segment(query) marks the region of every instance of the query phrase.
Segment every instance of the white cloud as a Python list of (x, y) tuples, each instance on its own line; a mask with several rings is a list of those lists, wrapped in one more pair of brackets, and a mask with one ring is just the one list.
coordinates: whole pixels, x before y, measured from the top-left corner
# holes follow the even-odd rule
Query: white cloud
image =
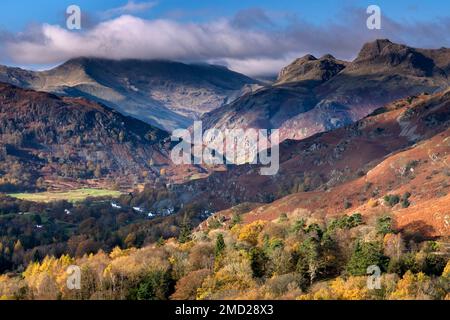
[(286, 57), (278, 58), (259, 58), (237, 59), (225, 59), (224, 62), (230, 69), (238, 72), (252, 76), (270, 76), (277, 75), (281, 69), (290, 63), (298, 57), (304, 55), (303, 53), (299, 54), (291, 54)]
[(119, 15), (128, 14), (134, 14), (140, 12), (146, 11), (152, 8), (157, 5), (157, 2), (152, 1), (146, 2), (136, 2), (132, 0), (129, 0), (126, 4), (120, 7), (110, 9), (104, 12), (104, 17), (108, 18)]
[(281, 42), (274, 46), (277, 41), (267, 34), (255, 31), (235, 29), (226, 19), (204, 24), (183, 24), (169, 20), (147, 20), (127, 15), (101, 23), (84, 33), (72, 32), (61, 27), (47, 24), (42, 26), (42, 35), (34, 39), (26, 39), (7, 43), (7, 51), (17, 62), (33, 64), (45, 64), (65, 60), (79, 56), (93, 56), (117, 59), (131, 58), (144, 59), (158, 59), (191, 60), (202, 61), (214, 59), (239, 59), (263, 57), (265, 55), (277, 56), (279, 48), (289, 50), (291, 45)]
[[(56, 25), (45, 24), (36, 29), (16, 34), (0, 34), (0, 42), (4, 43), (2, 54), (4, 61), (10, 61), (22, 65), (45, 65), (56, 64), (75, 57), (86, 56), (119, 59), (131, 58), (140, 59), (166, 59), (190, 62), (195, 61), (220, 62), (227, 65), (234, 70), (253, 76), (275, 74), (284, 66), (299, 56), (309, 53), (319, 56), (330, 53), (341, 59), (353, 59), (364, 42), (380, 38), (388, 38), (415, 46), (439, 47), (450, 45), (450, 36), (444, 32), (450, 24), (448, 19), (434, 22), (418, 24), (401, 24), (384, 17), (382, 30), (375, 32), (367, 29), (365, 10), (348, 10), (346, 14), (335, 21), (325, 25), (310, 24), (300, 20), (287, 24), (278, 25), (260, 12), (257, 19), (253, 17), (252, 28), (245, 24), (245, 14), (254, 15), (255, 10), (242, 13), (231, 19), (219, 19), (200, 23), (178, 22), (172, 19), (160, 19), (148, 20), (129, 15), (124, 15), (101, 22), (91, 28), (77, 32), (73, 32)], [(127, 10), (138, 10), (136, 6), (142, 9), (143, 3), (130, 2)]]

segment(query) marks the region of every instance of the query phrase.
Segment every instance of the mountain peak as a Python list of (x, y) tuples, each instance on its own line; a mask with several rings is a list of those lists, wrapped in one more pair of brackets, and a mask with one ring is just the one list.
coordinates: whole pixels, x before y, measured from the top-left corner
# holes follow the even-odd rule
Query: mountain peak
[(384, 46), (392, 44), (394, 44), (393, 42), (386, 38), (384, 39), (377, 39), (372, 42), (367, 43), (370, 44), (372, 44), (380, 46)]
[(419, 77), (430, 77), (434, 75), (441, 77), (445, 77), (446, 63), (446, 51), (417, 49), (406, 45), (394, 43), (386, 39), (380, 39), (373, 42), (367, 43), (363, 46), (358, 56), (347, 70), (352, 71), (365, 72), (369, 69), (373, 71), (378, 69), (377, 73), (393, 73), (405, 75), (406, 74)]
[(42, 91), (55, 92), (62, 95), (79, 96), (100, 102), (126, 115), (133, 116), (156, 127), (170, 131), (176, 128), (188, 127), (192, 121), (200, 117), (203, 113), (208, 112), (234, 99), (238, 96), (258, 85), (259, 81), (250, 78), (244, 75), (220, 66), (203, 63), (185, 63), (176, 61), (157, 59), (111, 59), (92, 57), (79, 57), (71, 59), (55, 68), (44, 72), (37, 73), (38, 81), (30, 81), (29, 87)]
[(298, 60), (309, 61), (314, 61), (318, 59), (314, 56), (310, 54), (306, 54), (306, 55), (298, 59)]
[(312, 55), (309, 54), (295, 60), (294, 62), (282, 69), (278, 77), (277, 82), (278, 84), (308, 80), (322, 82), (328, 80), (345, 68), (346, 64), (345, 62), (337, 60), (331, 55), (327, 54), (318, 59)]
[(325, 60), (327, 59), (332, 60), (336, 60), (336, 59), (333, 55), (329, 54), (327, 54), (323, 55), (320, 59), (321, 60)]
[(82, 57), (78, 57), (70, 59), (66, 61), (57, 67), (58, 68), (81, 68), (85, 67), (91, 62), (96, 60), (100, 60), (102, 59), (86, 57), (80, 56)]
[(356, 63), (361, 62), (376, 62), (374, 61), (390, 63), (402, 62), (398, 61), (406, 57), (414, 49), (402, 44), (394, 43), (387, 39), (378, 39), (374, 41), (364, 44), (358, 55), (358, 56), (354, 62)]

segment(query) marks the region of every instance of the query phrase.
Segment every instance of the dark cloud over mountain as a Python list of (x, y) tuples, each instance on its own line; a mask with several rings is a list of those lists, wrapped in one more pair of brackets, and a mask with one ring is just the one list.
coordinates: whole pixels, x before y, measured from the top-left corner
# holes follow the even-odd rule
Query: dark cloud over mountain
[(149, 20), (129, 15), (124, 15), (104, 21), (78, 32), (72, 32), (60, 26), (45, 24), (18, 34), (3, 33), (0, 37), (4, 49), (2, 62), (10, 60), (23, 65), (46, 64), (54, 64), (79, 56), (92, 56), (116, 59), (132, 58), (143, 59), (170, 59), (184, 61), (199, 61), (220, 62), (238, 71), (252, 75), (262, 75), (275, 73), (295, 58), (308, 53), (320, 56), (329, 52), (341, 59), (352, 60), (363, 43), (379, 38), (388, 38), (394, 41), (417, 47), (440, 47), (450, 44), (450, 18), (444, 18), (429, 22), (418, 22), (414, 23), (395, 21), (383, 14), (381, 30), (369, 30), (366, 26), (367, 15), (365, 8), (352, 8), (345, 10), (327, 23), (315, 24), (286, 14), (285, 19), (272, 19), (269, 12), (254, 8), (238, 12), (234, 17), (205, 22), (181, 22), (171, 19), (157, 19)]

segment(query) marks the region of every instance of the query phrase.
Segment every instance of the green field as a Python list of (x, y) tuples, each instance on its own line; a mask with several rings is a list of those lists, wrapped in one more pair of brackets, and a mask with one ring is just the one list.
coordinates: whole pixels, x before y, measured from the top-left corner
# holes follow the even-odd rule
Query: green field
[(9, 196), (20, 199), (29, 201), (40, 202), (50, 202), (62, 200), (66, 200), (70, 202), (77, 202), (82, 201), (89, 197), (117, 197), (121, 195), (121, 191), (116, 191), (104, 189), (94, 189), (85, 188), (81, 189), (78, 189), (65, 192), (51, 192), (29, 193), (17, 193), (9, 194)]

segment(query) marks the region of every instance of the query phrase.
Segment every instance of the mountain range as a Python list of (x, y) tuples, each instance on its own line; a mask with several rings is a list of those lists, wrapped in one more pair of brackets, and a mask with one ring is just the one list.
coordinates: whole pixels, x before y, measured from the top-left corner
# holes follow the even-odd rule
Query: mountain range
[(56, 95), (19, 88), (8, 84), (0, 83), (0, 140), (1, 176), (3, 189), (10, 191), (19, 188), (24, 189), (44, 186), (44, 180), (57, 180), (61, 178), (76, 181), (103, 177), (128, 180), (127, 183), (133, 183), (130, 177), (140, 177), (144, 171), (146, 176), (155, 178), (159, 173), (155, 166), (169, 163), (168, 151), (163, 145), (168, 136), (166, 132), (133, 118), (125, 116), (100, 104), (81, 98), (60, 97)]
[[(278, 78), (273, 84), (263, 85), (257, 81), (219, 66), (209, 65), (194, 65), (165, 61), (110, 60), (85, 58), (71, 60), (49, 71), (35, 72), (6, 67), (0, 67), (0, 81), (11, 83), (1, 85), (0, 106), (2, 161), (2, 183), (4, 189), (34, 188), (47, 180), (47, 187), (59, 179), (82, 185), (95, 178), (110, 184), (114, 181), (129, 188), (140, 182), (160, 181), (177, 184), (172, 188), (180, 197), (180, 202), (201, 201), (216, 209), (224, 209), (240, 203), (267, 203), (293, 193), (311, 196), (310, 192), (324, 192), (365, 175), (390, 156), (424, 143), (448, 129), (448, 92), (450, 65), (450, 49), (417, 49), (383, 40), (365, 44), (354, 61), (346, 62), (327, 55), (319, 58), (309, 55), (297, 59), (280, 71)], [(280, 128), (282, 135), (280, 147), (280, 172), (275, 176), (260, 177), (258, 167), (248, 165), (208, 168), (199, 165), (174, 166), (169, 157), (171, 145), (168, 133), (161, 129), (179, 125), (186, 127), (200, 116), (205, 128)], [(399, 181), (383, 181), (377, 188), (385, 193)], [(330, 211), (343, 209), (341, 205), (334, 205)], [(415, 117), (411, 123), (406, 115)]]
[[(110, 60), (94, 58), (74, 58), (51, 70), (38, 72), (0, 66), (0, 298), (23, 299), (310, 299), (448, 299), (450, 241), (450, 49), (417, 49), (383, 39), (365, 44), (352, 62), (340, 60), (329, 54), (319, 57), (304, 55), (282, 69), (273, 83), (261, 82), (219, 66), (155, 60)], [(279, 170), (272, 175), (261, 175), (262, 164), (177, 165), (170, 159), (177, 141), (172, 141), (170, 131), (175, 128), (189, 128), (194, 120), (203, 120), (203, 129), (280, 129)], [(66, 289), (67, 265), (79, 265), (85, 280), (80, 292)], [(368, 289), (367, 269), (377, 266), (381, 272), (382, 290)], [(93, 197), (78, 199), (79, 193)]]
[(450, 72), (450, 49), (424, 50), (393, 43), (388, 40), (378, 40), (365, 44), (354, 61), (346, 62), (336, 59), (328, 54), (319, 59), (311, 55), (307, 55), (295, 61), (281, 71), (277, 80), (274, 84), (246, 94), (226, 106), (208, 113), (202, 117), (205, 128), (280, 128), (282, 139), (303, 139), (316, 133), (331, 130), (357, 121), (383, 105), (400, 98), (425, 92), (432, 93), (448, 88)]
[(221, 66), (204, 64), (187, 64), (178, 62), (158, 60), (112, 60), (93, 58), (76, 58), (68, 61), (50, 70), (37, 72), (14, 68), (0, 66), (0, 82), (4, 82), (25, 88), (53, 93), (64, 96), (83, 97), (103, 104), (124, 114), (129, 115), (155, 126), (168, 131), (178, 128), (186, 128), (196, 119), (206, 112), (211, 111), (233, 100), (244, 93), (251, 91), (261, 85), (258, 81)]
[[(231, 202), (239, 208), (239, 204), (248, 203), (243, 219), (248, 223), (258, 220), (272, 221), (282, 213), (288, 214), (302, 211), (306, 219), (337, 216), (358, 212), (369, 217), (392, 211), (400, 228), (404, 228), (411, 235), (432, 237), (448, 235), (450, 226), (449, 198), (450, 192), (450, 90), (431, 95), (425, 94), (394, 101), (353, 124), (328, 132), (316, 134), (300, 141), (287, 140), (280, 144), (280, 170), (276, 176), (260, 176), (256, 167), (248, 165), (231, 167), (227, 172), (212, 173), (206, 180), (195, 180), (182, 188), (198, 190), (197, 197), (211, 203), (216, 203), (216, 207), (228, 209)], [(393, 208), (386, 204), (385, 197), (393, 194), (399, 197), (408, 194), (407, 205), (399, 204)], [(231, 216), (235, 209), (217, 212), (217, 216)]]

